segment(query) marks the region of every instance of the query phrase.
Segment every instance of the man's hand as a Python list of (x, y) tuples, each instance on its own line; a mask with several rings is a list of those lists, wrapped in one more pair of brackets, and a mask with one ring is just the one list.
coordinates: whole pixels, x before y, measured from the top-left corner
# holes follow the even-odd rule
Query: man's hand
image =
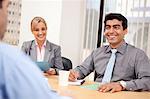
[(69, 79), (70, 81), (74, 81), (79, 77), (79, 73), (78, 72), (74, 70), (70, 70)]
[(119, 82), (114, 82), (110, 83), (104, 84), (99, 87), (98, 91), (103, 92), (112, 92), (110, 93), (118, 92), (124, 90), (124, 89)]

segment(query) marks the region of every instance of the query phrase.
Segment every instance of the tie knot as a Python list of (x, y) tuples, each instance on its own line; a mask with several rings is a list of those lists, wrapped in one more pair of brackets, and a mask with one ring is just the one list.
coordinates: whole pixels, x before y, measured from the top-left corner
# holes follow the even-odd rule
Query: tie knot
[(111, 49), (111, 51), (114, 55), (117, 51), (117, 49)]

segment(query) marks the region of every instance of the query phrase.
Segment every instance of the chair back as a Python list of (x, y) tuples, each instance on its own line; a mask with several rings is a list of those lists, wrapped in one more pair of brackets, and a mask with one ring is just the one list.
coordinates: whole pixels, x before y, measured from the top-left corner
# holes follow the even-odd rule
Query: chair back
[(67, 71), (71, 69), (72, 69), (72, 64), (71, 60), (65, 57), (62, 57), (62, 61), (64, 68), (64, 70), (68, 70)]

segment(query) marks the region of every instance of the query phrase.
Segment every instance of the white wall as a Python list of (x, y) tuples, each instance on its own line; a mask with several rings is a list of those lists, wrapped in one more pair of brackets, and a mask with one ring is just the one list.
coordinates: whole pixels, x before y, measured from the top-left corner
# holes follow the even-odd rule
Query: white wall
[(30, 23), (33, 17), (36, 16), (42, 16), (47, 22), (48, 28), (48, 32), (47, 39), (52, 42), (61, 46), (62, 52), (62, 56), (68, 57), (68, 58), (72, 60), (74, 66), (79, 65), (80, 60), (82, 36), (83, 24), (84, 17), (84, 13), (85, 5), (84, 0), (22, 0), (22, 8), (21, 27), (21, 31), (20, 38), (19, 47), (21, 46), (23, 41), (34, 39), (30, 30)]
[(82, 39), (83, 22), (84, 18), (84, 8), (85, 10), (84, 0), (63, 0), (62, 5), (62, 16), (61, 20), (60, 37), (60, 44), (62, 48), (62, 56), (65, 56), (71, 59), (73, 63), (74, 67), (80, 64), (80, 59)]
[(22, 42), (27, 41), (33, 39), (34, 39), (34, 38), (30, 30), (30, 23), (33, 18), (33, 17), (38, 16), (39, 16), (43, 17), (46, 21), (48, 26), (47, 39), (52, 42), (56, 44), (59, 44), (60, 36), (60, 31), (61, 9), (61, 0), (22, 0), (22, 4), (21, 21), (21, 31), (19, 45), (20, 47), (22, 44)]

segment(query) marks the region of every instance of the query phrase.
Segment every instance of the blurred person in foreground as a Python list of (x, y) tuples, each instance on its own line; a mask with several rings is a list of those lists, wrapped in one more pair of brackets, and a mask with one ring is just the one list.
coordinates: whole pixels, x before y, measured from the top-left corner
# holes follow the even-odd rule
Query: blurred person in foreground
[[(20, 52), (20, 50), (13, 47), (13, 46), (5, 44), (1, 42), (0, 43), (0, 99), (70, 99), (70, 97), (62, 97), (60, 96), (56, 93), (52, 92), (50, 88), (49, 88), (45, 79), (41, 72), (35, 65), (28, 57), (23, 54), (25, 53)], [(9, 5), (9, 0), (0, 0), (0, 39), (2, 40), (6, 29), (7, 17), (7, 8)]]
[[(75, 69), (70, 71), (69, 80), (74, 81), (77, 79), (82, 79), (89, 75), (91, 72), (95, 71), (95, 81), (103, 84), (99, 87), (98, 91), (103, 92), (118, 92), (123, 90), (132, 91), (150, 91), (150, 61), (145, 52), (125, 42), (124, 37), (127, 33), (127, 19), (122, 15), (118, 13), (110, 13), (105, 16), (104, 26), (105, 25), (104, 35), (108, 41), (110, 45), (103, 46), (94, 50), (85, 60), (81, 65), (76, 67)], [(110, 60), (111, 55), (112, 57), (112, 52), (115, 57), (115, 58), (111, 58), (111, 62)], [(110, 63), (111, 65), (113, 62), (113, 67), (110, 67)], [(112, 59), (116, 60), (112, 62)], [(110, 74), (109, 76), (107, 75)], [(107, 79), (110, 78), (109, 80)]]

